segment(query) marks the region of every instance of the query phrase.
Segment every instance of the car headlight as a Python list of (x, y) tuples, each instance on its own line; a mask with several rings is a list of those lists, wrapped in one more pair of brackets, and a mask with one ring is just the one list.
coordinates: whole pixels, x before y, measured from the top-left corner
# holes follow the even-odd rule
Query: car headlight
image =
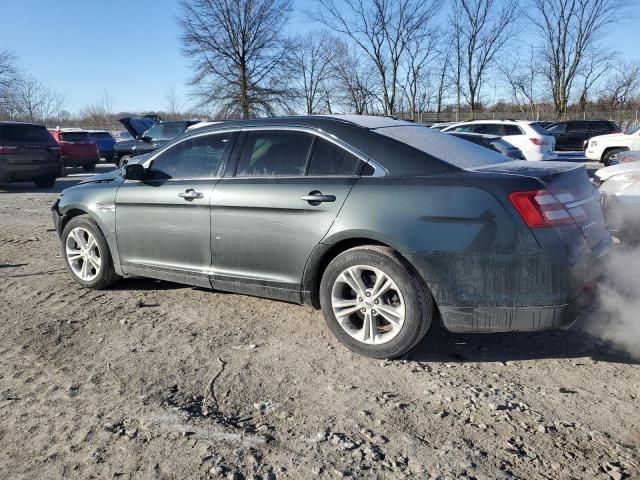
[(591, 142), (591, 147), (596, 147), (597, 145), (597, 141), (593, 140)]

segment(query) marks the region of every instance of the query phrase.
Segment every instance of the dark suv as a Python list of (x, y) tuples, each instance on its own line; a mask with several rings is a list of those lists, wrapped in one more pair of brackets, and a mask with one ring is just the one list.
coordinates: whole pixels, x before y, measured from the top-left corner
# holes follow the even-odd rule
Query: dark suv
[(0, 181), (33, 181), (40, 188), (49, 188), (55, 184), (56, 177), (61, 175), (62, 168), (60, 148), (46, 127), (27, 123), (9, 122), (0, 122)]
[(576, 120), (555, 123), (545, 128), (556, 138), (556, 150), (570, 150), (568, 151), (583, 150), (585, 147), (585, 141), (594, 136), (621, 132), (620, 128), (614, 123), (606, 120)]
[(131, 135), (134, 139), (115, 143), (114, 151), (114, 162), (118, 168), (123, 161), (126, 163), (130, 157), (143, 154), (149, 153), (184, 133), (189, 126), (199, 123), (199, 121), (173, 121), (156, 123), (154, 120), (147, 117), (133, 117), (120, 119), (120, 121)]

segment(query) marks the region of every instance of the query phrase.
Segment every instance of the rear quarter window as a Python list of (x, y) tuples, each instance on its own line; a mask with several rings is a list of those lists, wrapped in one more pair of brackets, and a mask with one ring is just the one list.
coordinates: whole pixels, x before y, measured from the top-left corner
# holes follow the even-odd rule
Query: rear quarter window
[[(504, 134), (505, 136), (514, 135), (521, 135), (524, 133), (521, 128), (516, 125), (510, 125), (508, 124), (503, 126), (504, 128)], [(543, 134), (547, 133), (545, 129), (538, 125), (537, 127), (541, 130), (536, 133), (546, 132), (541, 134)]]
[(7, 124), (3, 125), (0, 125), (0, 140), (7, 142), (28, 142), (53, 143), (54, 140), (51, 134), (45, 127), (34, 125)]

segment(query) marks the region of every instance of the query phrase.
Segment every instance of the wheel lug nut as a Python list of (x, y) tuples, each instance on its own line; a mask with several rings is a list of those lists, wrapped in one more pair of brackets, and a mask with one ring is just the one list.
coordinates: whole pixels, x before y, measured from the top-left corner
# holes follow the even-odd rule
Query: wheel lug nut
[(362, 302), (363, 301), (362, 297), (358, 297), (358, 300), (357, 298), (358, 302)]
[(370, 292), (366, 292), (366, 296), (369, 297), (371, 296), (371, 293)]
[(362, 313), (366, 313), (366, 308), (362, 308), (361, 311)]
[(376, 310), (372, 310), (372, 314), (374, 315), (378, 315), (377, 314)]
[(374, 303), (374, 304), (378, 305), (376, 304), (379, 304), (379, 300), (375, 300)]

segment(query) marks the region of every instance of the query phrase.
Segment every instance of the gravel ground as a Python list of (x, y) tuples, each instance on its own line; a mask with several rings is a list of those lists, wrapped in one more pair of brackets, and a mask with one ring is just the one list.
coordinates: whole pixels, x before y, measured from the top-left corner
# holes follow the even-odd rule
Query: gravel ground
[(452, 335), (435, 327), (415, 350), (403, 360), (380, 362), (351, 354), (330, 335), (319, 312), (299, 306), (144, 279), (127, 279), (108, 291), (86, 291), (73, 282), (63, 266), (58, 239), (52, 227), (49, 209), (59, 190), (79, 180), (69, 176), (49, 191), (38, 191), (29, 184), (0, 184), (0, 478), (294, 478), (474, 478), (619, 479), (636, 477), (640, 463), (640, 372), (637, 361), (577, 327), (567, 332), (512, 335)]

